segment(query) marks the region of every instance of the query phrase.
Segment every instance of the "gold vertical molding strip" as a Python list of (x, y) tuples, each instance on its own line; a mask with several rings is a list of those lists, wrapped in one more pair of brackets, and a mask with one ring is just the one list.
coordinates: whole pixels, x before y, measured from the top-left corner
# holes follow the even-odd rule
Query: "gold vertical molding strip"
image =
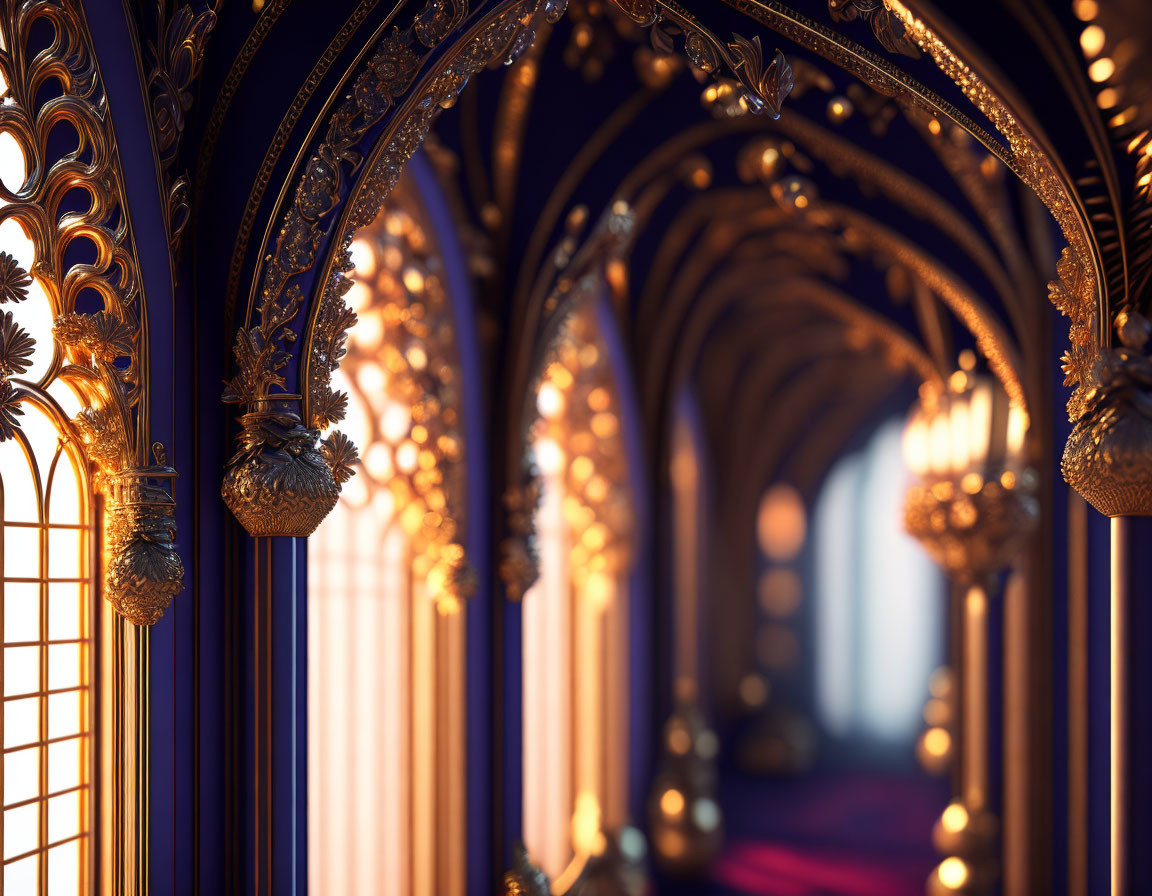
[(1127, 565), (1128, 543), (1128, 521), (1121, 516), (1111, 519), (1110, 670), (1110, 892), (1113, 896), (1127, 896), (1127, 773), (1128, 759), (1125, 739), (1127, 732), (1127, 642), (1125, 635), (1129, 586)]
[(964, 619), (965, 635), (963, 673), (964, 684), (963, 695), (964, 715), (962, 763), (963, 792), (968, 810), (972, 812), (985, 808), (987, 797), (987, 723), (988, 719), (987, 686), (987, 612), (988, 598), (984, 587), (972, 586), (966, 592), (964, 606)]
[(1087, 503), (1072, 490), (1068, 488), (1068, 708), (1068, 862), (1067, 867), (1069, 896), (1088, 896), (1088, 832), (1087, 819), (1089, 808), (1088, 769), (1089, 692), (1088, 671), (1088, 594)]
[(1005, 896), (1028, 896), (1032, 893), (1029, 862), (1030, 778), (1028, 771), (1030, 761), (1029, 730), (1031, 725), (1029, 677), (1034, 658), (1029, 635), (1029, 604), (1031, 599), (1032, 581), (1019, 567), (1011, 575), (1006, 585), (1003, 600), (1004, 643), (1002, 656), (1003, 680), (1003, 697), (1002, 726), (1003, 730), (1002, 841), (1003, 883)]

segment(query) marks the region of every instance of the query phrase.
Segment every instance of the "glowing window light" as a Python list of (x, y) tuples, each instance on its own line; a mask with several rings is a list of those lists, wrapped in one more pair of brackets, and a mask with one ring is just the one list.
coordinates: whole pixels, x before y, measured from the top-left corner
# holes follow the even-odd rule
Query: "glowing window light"
[(631, 509), (626, 497), (627, 469), (620, 433), (618, 398), (594, 305), (585, 302), (566, 320), (543, 368), (534, 398), (537, 415), (531, 429), (531, 449), (541, 476), (541, 497), (534, 517), (540, 574), (522, 601), (523, 721), (523, 827), (525, 844), (533, 861), (551, 878), (553, 891), (564, 892), (579, 874), (587, 858), (603, 848), (605, 830), (622, 824), (627, 819), (628, 675), (626, 580), (630, 562)]
[[(52, 308), (39, 281), (33, 281), (23, 302), (5, 304), (4, 310), (37, 342), (29, 368), (10, 381), (23, 395), (17, 435), (0, 444), (0, 642), (3, 655), (3, 713), (0, 724), (4, 752), (0, 796), (3, 818), (0, 828), (1, 890), (8, 893), (34, 893), (43, 885), (52, 894), (91, 892), (88, 871), (93, 821), (93, 704), (91, 668), (94, 658), (91, 499), (85, 464), (63, 421), (80, 408), (72, 388), (53, 373)], [(0, 131), (0, 180), (11, 190), (19, 189), (26, 175), (23, 155), (10, 133)], [(34, 247), (16, 220), (0, 223), (0, 249), (12, 255), (24, 270), (34, 269)]]
[[(817, 627), (817, 703), (821, 720), (832, 733), (842, 736), (859, 734), (879, 742), (906, 743), (919, 728), (923, 687), (940, 661), (941, 602), (934, 597), (944, 589), (942, 574), (903, 530), (901, 505), (906, 474), (901, 457), (902, 423), (893, 420), (880, 428), (861, 452), (841, 460), (833, 468), (818, 499), (814, 516), (816, 621)], [(945, 414), (941, 438), (946, 456), (951, 445), (951, 420)]]
[[(353, 239), (354, 295), (359, 317), (332, 387), (348, 394), (348, 414), (341, 427), (361, 448), (364, 462), (345, 487), (338, 505), (308, 542), (308, 687), (309, 889), (318, 893), (355, 893), (364, 896), (463, 896), (465, 885), (465, 631), (468, 609), (449, 582), (465, 556), (456, 534), (462, 527), (467, 484), (456, 472), (465, 459), (459, 390), (448, 386), (459, 379), (452, 310), (441, 281), (431, 273), (434, 248), (410, 185), (402, 178), (384, 212)], [(416, 320), (428, 330), (417, 338), (407, 324)], [(413, 208), (413, 214), (397, 213), (401, 204)]]

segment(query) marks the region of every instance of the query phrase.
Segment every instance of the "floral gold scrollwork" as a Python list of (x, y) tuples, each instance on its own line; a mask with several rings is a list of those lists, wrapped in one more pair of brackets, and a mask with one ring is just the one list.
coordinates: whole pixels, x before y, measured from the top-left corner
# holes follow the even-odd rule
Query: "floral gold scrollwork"
[(1058, 280), (1049, 285), (1050, 297), (1070, 320), (1072, 347), (1063, 361), (1068, 384), (1075, 387), (1068, 401), (1069, 417), (1075, 421), (1085, 412), (1087, 391), (1092, 387), (1092, 365), (1098, 338), (1098, 299), (1101, 288), (1085, 230), (1068, 190), (1055, 170), (1052, 162), (1003, 101), (984, 80), (900, 0), (884, 0), (885, 8), (904, 25), (907, 34), (965, 94), (1007, 140), (1010, 154), (1007, 164), (1037, 195), (1053, 215), (1068, 244), (1058, 267)]
[(783, 54), (778, 49), (766, 67), (759, 35), (749, 39), (736, 35), (726, 44), (675, 4), (661, 0), (642, 2), (635, 0), (615, 0), (618, 6), (637, 23), (650, 28), (653, 47), (660, 53), (672, 54), (676, 35), (683, 35), (685, 53), (694, 66), (720, 80), (725, 67), (741, 87), (740, 101), (750, 112), (767, 114), (774, 119), (779, 118), (783, 102), (793, 87), (793, 72)]
[[(325, 228), (348, 192), (353, 174), (365, 163), (355, 147), (411, 87), (430, 42), (440, 42), (468, 17), (465, 0), (430, 0), (407, 29), (394, 29), (383, 37), (329, 122), (324, 138), (309, 161), (279, 230), (277, 242), (264, 267), (257, 310), (258, 324), (238, 332), (234, 350), (238, 371), (224, 393), (224, 401), (257, 407), (278, 397), (272, 390), (286, 388), (283, 372), (292, 356), (289, 347), (296, 340), (296, 317), (304, 298), (299, 279), (316, 265)], [(512, 59), (527, 46), (540, 21), (556, 21), (565, 9), (562, 0), (523, 0), (492, 15), (468, 40), (462, 42), (439, 74), (432, 76), (392, 129), (392, 137), (382, 144), (369, 163), (333, 253), (334, 265), (316, 304), (315, 319), (302, 348), (305, 413), (315, 432), (344, 418), (344, 401), (330, 389), (330, 378), (344, 350), (344, 335), (356, 319), (343, 302), (350, 261), (347, 250), (353, 234), (376, 216), (399, 177), (400, 170), (425, 138), (437, 110), (451, 104), (473, 74), (498, 58)], [(228, 487), (237, 506), (253, 496)], [(252, 463), (252, 446), (242, 460), (239, 453), (233, 462)], [(236, 480), (230, 469), (225, 480)]]
[(890, 53), (898, 53), (914, 58), (920, 55), (918, 48), (908, 37), (904, 25), (886, 8), (881, 0), (828, 0), (829, 13), (834, 21), (852, 21), (858, 18), (868, 22), (881, 46)]
[(158, 621), (182, 586), (183, 564), (174, 548), (176, 504), (169, 492), (169, 483), (177, 474), (168, 464), (161, 443), (154, 443), (154, 464), (132, 468), (109, 478), (108, 540), (109, 556), (107, 575), (108, 597), (119, 614), (136, 625), (151, 625)]
[(1098, 385), (1087, 393), (1084, 412), (1075, 425), (1066, 445), (1062, 463), (1062, 472), (1067, 482), (1096, 509), (1109, 516), (1152, 515), (1152, 360), (1147, 352), (1152, 326), (1142, 315), (1132, 312), (1117, 316), (1116, 326), (1121, 347), (1101, 351), (1095, 368)]
[[(107, 540), (105, 596), (122, 616), (138, 624), (154, 624), (182, 586), (183, 568), (174, 546), (175, 520), (170, 485), (175, 476), (158, 447), (154, 464), (147, 461), (148, 448), (142, 299), (130, 221), (124, 209), (120, 161), (82, 7), (66, 0), (40, 0), (7, 5), (0, 19), (0, 69), (7, 92), (0, 110), (0, 130), (14, 137), (27, 169), (20, 185), (0, 184), (0, 221), (15, 220), (28, 240), (29, 266), (7, 253), (0, 253), (0, 306), (33, 298), (48, 303), (55, 337), (48, 346), (38, 345), (16, 322), (19, 315), (7, 310), (0, 315), (0, 440), (14, 436), (18, 427), (22, 401), (28, 394), (49, 395), (62, 384), (79, 400), (80, 410), (71, 422), (71, 432), (96, 468), (95, 486), (107, 497)], [(90, 244), (95, 262), (67, 264), (67, 249)], [(54, 153), (57, 125), (65, 125), (72, 136), (70, 152)], [(48, 364), (34, 365), (34, 349), (52, 353)], [(81, 211), (73, 197), (85, 194)], [(35, 380), (16, 379), (27, 373)]]
[[(16, 321), (11, 311), (0, 312), (0, 442), (14, 437), (18, 424), (17, 417), (23, 416), (23, 411), (20, 407), (21, 393), (10, 383), (10, 378), (27, 371), (36, 342)], [(25, 280), (26, 276), (11, 257), (5, 253), (0, 253), (0, 270), (6, 278)], [(22, 301), (25, 297), (25, 291), (14, 288), (0, 288), (0, 304)]]
[[(149, 70), (146, 75), (146, 88), (150, 99), (154, 136), (167, 204), (166, 217), (170, 250), (175, 256), (190, 213), (187, 175), (174, 173), (188, 112), (193, 102), (192, 87), (201, 70), (206, 42), (216, 23), (216, 5), (171, 4), (166, 0), (154, 0), (154, 36), (143, 42), (144, 61)], [(145, 4), (137, 6), (140, 17), (146, 16)]]

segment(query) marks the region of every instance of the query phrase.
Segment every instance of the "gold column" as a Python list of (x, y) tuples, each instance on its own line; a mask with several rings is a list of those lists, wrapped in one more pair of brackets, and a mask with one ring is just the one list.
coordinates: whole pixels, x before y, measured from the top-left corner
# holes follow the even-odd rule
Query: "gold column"
[(1122, 516), (1111, 519), (1110, 661), (1110, 862), (1111, 882), (1110, 893), (1114, 896), (1127, 896), (1126, 851), (1127, 825), (1127, 751), (1125, 741), (1127, 729), (1127, 641), (1125, 635), (1129, 583), (1127, 574), (1128, 522)]

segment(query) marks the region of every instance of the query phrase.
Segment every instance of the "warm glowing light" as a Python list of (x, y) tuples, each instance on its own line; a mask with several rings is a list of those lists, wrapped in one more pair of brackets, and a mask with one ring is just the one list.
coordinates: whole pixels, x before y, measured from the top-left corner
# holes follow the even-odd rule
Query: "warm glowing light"
[(419, 460), (419, 450), (416, 444), (411, 441), (405, 441), (396, 449), (396, 466), (401, 472), (408, 473), (412, 473), (417, 467)]
[(957, 400), (952, 402), (950, 408), (949, 420), (951, 432), (951, 446), (950, 469), (954, 471), (964, 470), (968, 467), (969, 459), (969, 445), (971, 432), (969, 421), (969, 408), (966, 402)]
[(850, 117), (854, 110), (852, 102), (845, 97), (839, 96), (831, 99), (828, 104), (827, 109), (828, 119), (834, 123), (840, 123)]
[(943, 474), (950, 472), (951, 452), (951, 432), (950, 417), (945, 414), (938, 414), (932, 420), (929, 427), (930, 466), (932, 473)]
[(353, 239), (350, 248), (350, 257), (356, 276), (362, 278), (369, 278), (375, 274), (377, 265), (375, 252), (370, 242), (363, 238)]
[(926, 731), (923, 740), (924, 748), (930, 755), (937, 756), (944, 756), (951, 750), (951, 737), (949, 733), (946, 729), (935, 727)]
[(1015, 458), (1023, 454), (1027, 432), (1029, 427), (1029, 420), (1027, 412), (1021, 407), (1013, 405), (1009, 410), (1006, 446), (1009, 456)]
[(412, 201), (411, 185), (401, 181), (382, 215), (355, 236), (350, 248), (355, 280), (347, 299), (359, 316), (333, 385), (348, 395), (348, 416), (341, 425), (359, 444), (364, 465), (344, 487), (337, 506), (308, 541), (308, 887), (311, 892), (428, 896), (463, 892), (466, 867), (464, 651), (467, 618), (465, 549), (455, 539), (464, 508), (456, 474), (464, 457), (453, 307), (434, 270), (433, 242), (421, 219), (398, 206)]
[(968, 866), (962, 859), (953, 856), (945, 859), (938, 867), (937, 874), (940, 881), (945, 887), (954, 890), (959, 889), (965, 885), (969, 876)]
[(1074, 13), (1079, 20), (1083, 21), (1090, 21), (1098, 15), (1099, 7), (1097, 0), (1075, 0), (1073, 7)]
[(1115, 87), (1108, 87), (1101, 90), (1097, 95), (1096, 103), (1101, 110), (1107, 110), (1116, 106), (1121, 102), (1122, 96), (1121, 91)]
[(993, 386), (991, 382), (984, 381), (977, 384), (968, 401), (969, 453), (973, 465), (981, 465), (986, 461), (989, 449), (989, 442), (991, 435), (993, 407)]
[(926, 473), (929, 467), (929, 445), (927, 425), (922, 415), (918, 415), (909, 422), (905, 430), (903, 438), (903, 453), (905, 462), (910, 471), (915, 475), (920, 476)]
[(793, 486), (781, 483), (771, 487), (762, 498), (757, 517), (757, 536), (760, 547), (765, 555), (775, 560), (786, 561), (795, 558), (803, 546), (806, 538), (806, 513), (802, 497)]
[(953, 833), (957, 833), (963, 830), (968, 825), (969, 819), (969, 814), (964, 805), (958, 802), (952, 802), (946, 808), (941, 816), (941, 825), (946, 832)]
[(589, 791), (581, 791), (577, 795), (571, 823), (571, 836), (573, 847), (578, 854), (597, 855), (603, 851), (605, 839), (601, 829), (601, 807), (595, 794)]
[(1101, 57), (1093, 62), (1088, 68), (1088, 74), (1091, 80), (1098, 83), (1108, 80), (1115, 73), (1115, 62), (1109, 57)]
[(1090, 58), (1094, 57), (1103, 49), (1105, 41), (1105, 33), (1102, 28), (1098, 25), (1093, 24), (1084, 29), (1080, 37), (1080, 43), (1082, 50), (1086, 57)]
[(411, 421), (411, 411), (409, 407), (397, 401), (388, 401), (381, 416), (381, 428), (385, 439), (394, 444), (399, 442), (407, 435)]
[(601, 611), (605, 609), (611, 601), (614, 590), (614, 585), (610, 577), (602, 573), (594, 573), (589, 575), (584, 588), (584, 595), (589, 602), (596, 610)]
[(678, 818), (684, 810), (685, 806), (685, 800), (683, 794), (677, 789), (671, 788), (664, 791), (660, 798), (660, 808), (663, 814), (672, 818)]

